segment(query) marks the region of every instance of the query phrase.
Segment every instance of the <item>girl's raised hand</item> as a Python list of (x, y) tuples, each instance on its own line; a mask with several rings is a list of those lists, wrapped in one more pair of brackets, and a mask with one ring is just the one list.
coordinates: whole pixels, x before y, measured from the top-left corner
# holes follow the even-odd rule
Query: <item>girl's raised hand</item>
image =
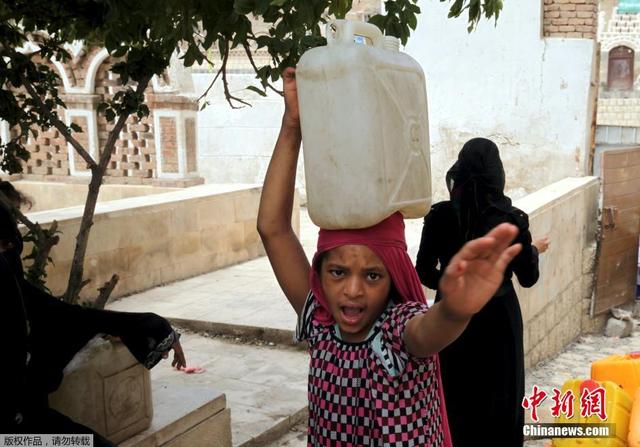
[(460, 250), (452, 259), (446, 269), (440, 281), (439, 288), (443, 296), (442, 304), (448, 316), (454, 319), (467, 319), (479, 311), (493, 296), (502, 283), (505, 269), (511, 261), (521, 250), (521, 244), (510, 245), (518, 231), (517, 227), (506, 222), (497, 226), (485, 236), (468, 242)]
[(289, 67), (284, 70), (282, 75), (283, 79), (283, 88), (285, 104), (285, 110), (283, 118), (283, 126), (299, 128), (300, 124), (298, 101), (296, 78), (295, 77), (295, 68)]

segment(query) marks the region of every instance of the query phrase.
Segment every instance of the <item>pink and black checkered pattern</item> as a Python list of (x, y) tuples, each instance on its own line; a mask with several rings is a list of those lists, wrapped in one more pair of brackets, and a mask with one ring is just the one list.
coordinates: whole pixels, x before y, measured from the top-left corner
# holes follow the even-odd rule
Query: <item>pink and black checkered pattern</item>
[(309, 343), (311, 356), (308, 388), (309, 410), (308, 445), (344, 447), (363, 446), (416, 446), (445, 447), (446, 416), (444, 419), (435, 356), (424, 359), (416, 359), (407, 354), (402, 335), (406, 324), (412, 317), (425, 311), (427, 306), (417, 303), (391, 304), (379, 318), (367, 340), (360, 343), (346, 343), (339, 338), (333, 326), (324, 326), (313, 320), (313, 312), (318, 306), (310, 293), (299, 321), (295, 336), (300, 340), (306, 339)]

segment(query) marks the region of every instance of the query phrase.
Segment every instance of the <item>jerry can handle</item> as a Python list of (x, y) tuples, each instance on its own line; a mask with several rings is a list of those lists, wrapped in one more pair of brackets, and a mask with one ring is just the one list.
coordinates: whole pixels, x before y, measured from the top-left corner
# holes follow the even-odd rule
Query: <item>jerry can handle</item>
[(340, 43), (354, 43), (354, 36), (358, 35), (370, 38), (374, 47), (383, 48), (384, 44), (384, 37), (381, 30), (376, 26), (372, 24), (364, 22), (352, 20), (337, 19), (326, 24), (326, 36), (328, 45)]

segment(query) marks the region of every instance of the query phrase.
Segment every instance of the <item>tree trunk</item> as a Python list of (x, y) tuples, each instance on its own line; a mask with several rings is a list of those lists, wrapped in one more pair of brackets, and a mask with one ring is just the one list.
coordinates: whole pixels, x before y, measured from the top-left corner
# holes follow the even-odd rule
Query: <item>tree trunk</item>
[[(109, 134), (107, 141), (100, 155), (100, 160), (97, 166), (91, 169), (91, 180), (89, 186), (79, 232), (76, 238), (76, 243), (67, 289), (63, 296), (64, 301), (74, 304), (78, 302), (79, 296), (82, 289), (89, 281), (83, 281), (84, 267), (84, 260), (86, 253), (91, 226), (93, 225), (93, 219), (100, 189), (105, 173), (114, 150), (116, 141), (130, 114), (119, 116), (113, 129)], [(140, 80), (135, 91), (141, 94), (145, 90), (151, 78)], [(108, 289), (112, 290), (115, 284)], [(102, 297), (105, 303), (107, 300)]]

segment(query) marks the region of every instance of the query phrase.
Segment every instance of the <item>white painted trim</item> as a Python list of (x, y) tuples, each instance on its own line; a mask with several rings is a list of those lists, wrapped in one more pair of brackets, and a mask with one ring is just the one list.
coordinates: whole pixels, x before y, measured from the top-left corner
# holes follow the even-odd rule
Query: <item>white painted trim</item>
[[(98, 152), (98, 146), (99, 144), (97, 126), (97, 118), (96, 111), (87, 109), (67, 109), (65, 112), (65, 121), (67, 126), (69, 126), (73, 117), (84, 117), (87, 121), (87, 127), (82, 131), (88, 135), (89, 146), (88, 151), (91, 156), (96, 160)], [(67, 147), (69, 163), (70, 175), (82, 177), (82, 176), (91, 176), (91, 171), (77, 171), (75, 167), (75, 160), (74, 156), (75, 150), (71, 144), (67, 142)]]
[(64, 89), (65, 93), (69, 93), (76, 89), (75, 87), (72, 87), (68, 76), (65, 69), (64, 68), (63, 64), (57, 60), (53, 59), (52, 58), (52, 63), (57, 69), (61, 79), (62, 79)]
[[(3, 120), (0, 120), (0, 139), (2, 142), (2, 144), (6, 144), (9, 140), (9, 136), (10, 134), (9, 130), (9, 126), (7, 122)], [(6, 173), (4, 170), (0, 169), (0, 173)], [(0, 157), (1, 160), (3, 158), (1, 157)]]
[[(182, 178), (179, 165), (178, 173), (164, 173), (162, 169), (163, 164), (162, 147), (162, 132), (160, 124), (160, 117), (166, 117), (173, 118), (176, 122), (176, 138), (177, 136), (177, 129), (180, 116), (180, 111), (164, 109), (153, 109), (154, 119), (154, 135), (156, 151), (156, 164), (157, 178), (166, 178), (173, 179)], [(179, 152), (179, 142), (177, 142), (178, 150)], [(178, 154), (178, 160), (180, 164), (180, 157)]]
[(4, 144), (9, 141), (9, 139), (10, 135), (8, 122), (5, 121), (0, 119), (0, 139), (1, 139), (3, 144)]
[(95, 93), (95, 80), (97, 72), (100, 66), (109, 56), (109, 52), (104, 47), (94, 58), (91, 62), (87, 71), (87, 75), (85, 81), (84, 93)]
[[(186, 118), (194, 118), (196, 125), (196, 133), (197, 131), (197, 113), (194, 111), (187, 110), (153, 109), (154, 119), (154, 134), (156, 151), (157, 169), (157, 177), (169, 179), (182, 179), (197, 176), (197, 171), (187, 172), (186, 136), (185, 121)], [(160, 121), (160, 117), (165, 117), (174, 118), (176, 125), (176, 139), (178, 166), (178, 173), (166, 173), (162, 171), (163, 160), (162, 153), (162, 143)], [(196, 147), (197, 145), (197, 135), (196, 137)]]
[(615, 36), (617, 37), (603, 39), (602, 44), (601, 42), (603, 52), (608, 52), (612, 49), (619, 46), (625, 46), (633, 49), (634, 53), (638, 53), (640, 49), (640, 39), (633, 39), (628, 36)]
[(66, 93), (87, 94), (92, 94), (95, 90), (95, 79), (98, 69), (103, 62), (108, 58), (109, 54), (107, 50), (104, 48), (98, 53), (97, 53), (91, 61), (87, 70), (84, 86), (72, 86), (62, 63), (56, 60), (52, 60), (53, 64), (57, 67), (61, 75)]

